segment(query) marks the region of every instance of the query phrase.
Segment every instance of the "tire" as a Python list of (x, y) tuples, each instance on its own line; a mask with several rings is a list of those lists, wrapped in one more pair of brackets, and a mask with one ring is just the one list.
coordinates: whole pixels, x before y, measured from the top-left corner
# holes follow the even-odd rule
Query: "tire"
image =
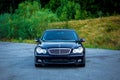
[(85, 67), (86, 65), (85, 57), (81, 60), (83, 60), (82, 63), (77, 63), (76, 66), (81, 67)]
[(44, 67), (45, 65), (43, 62), (39, 63), (37, 63), (37, 60), (35, 56), (34, 61), (35, 68), (36, 67)]
[(40, 67), (40, 65), (35, 63), (35, 67)]
[(34, 63), (35, 67), (39, 67), (41, 65), (37, 64), (37, 60), (35, 56), (34, 59)]
[(84, 55), (83, 62), (81, 65), (81, 67), (85, 67), (86, 61), (85, 57)]
[(84, 63), (80, 65), (82, 66), (80, 67), (85, 67), (85, 63)]
[(79, 64), (79, 63), (75, 65), (78, 67), (85, 67), (85, 63)]

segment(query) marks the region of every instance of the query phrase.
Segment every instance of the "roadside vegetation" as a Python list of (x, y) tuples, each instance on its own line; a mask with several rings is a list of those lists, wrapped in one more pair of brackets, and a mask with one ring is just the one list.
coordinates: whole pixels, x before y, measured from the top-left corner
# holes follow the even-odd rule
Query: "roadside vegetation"
[(75, 29), (81, 38), (85, 38), (86, 40), (86, 42), (84, 44), (86, 47), (97, 48), (115, 49), (116, 49), (120, 50), (120, 15), (117, 16), (103, 17), (93, 19), (79, 20), (74, 20), (66, 22), (61, 22), (53, 23), (49, 24), (49, 27), (56, 28), (57, 25), (57, 28), (62, 28), (66, 27), (67, 24), (68, 28), (73, 29)]
[[(48, 2), (43, 4), (42, 1), (40, 3), (39, 0), (21, 0), (23, 1), (19, 3), (17, 9), (16, 7), (16, 10), (14, 6), (10, 6), (6, 12), (3, 11), (5, 10), (1, 10), (0, 19), (0, 41), (20, 42), (35, 43), (34, 40), (36, 37), (40, 37), (42, 34), (44, 30), (49, 29), (59, 29), (59, 28), (75, 29), (79, 35), (81, 37), (86, 39), (86, 42), (84, 43), (85, 47), (96, 48), (116, 49), (120, 50), (120, 35), (119, 37), (120, 31), (120, 18), (118, 6), (119, 8), (119, 6), (117, 2), (113, 2), (109, 1), (109, 3), (106, 1), (108, 0), (101, 0), (104, 2), (103, 6), (100, 6), (101, 4), (96, 2), (95, 0), (88, 0), (90, 1), (85, 0), (81, 1), (83, 0), (77, 1), (79, 0), (51, 0)], [(103, 10), (104, 8), (101, 7), (106, 6), (105, 3), (112, 4), (105, 10)], [(110, 10), (109, 10), (109, 7), (111, 7), (116, 11)], [(1, 4), (0, 8), (2, 9), (3, 4), (0, 3)], [(87, 7), (88, 4), (91, 7)], [(116, 6), (111, 5), (114, 4), (116, 5)], [(0, 0), (3, 1), (4, 3), (4, 0)], [(99, 4), (99, 7), (98, 5), (96, 4)], [(14, 0), (13, 1), (15, 4)], [(95, 4), (92, 3), (97, 3)]]
[[(87, 42), (83, 43), (86, 46), (84, 47), (93, 48), (100, 48), (111, 49), (115, 49), (120, 50), (120, 15), (116, 16), (105, 17), (92, 19), (82, 20), (74, 20), (66, 22), (67, 21), (63, 22), (57, 22), (49, 23), (47, 27), (45, 28), (48, 29), (57, 29), (61, 28), (62, 29), (64, 28), (75, 29), (81, 38), (85, 38)], [(33, 38), (24, 39), (20, 38), (17, 39), (13, 38), (4, 38), (0, 40), (4, 41), (17, 42), (36, 43), (34, 41), (35, 37)], [(39, 28), (38, 30), (40, 30)], [(33, 34), (32, 32), (31, 34)]]

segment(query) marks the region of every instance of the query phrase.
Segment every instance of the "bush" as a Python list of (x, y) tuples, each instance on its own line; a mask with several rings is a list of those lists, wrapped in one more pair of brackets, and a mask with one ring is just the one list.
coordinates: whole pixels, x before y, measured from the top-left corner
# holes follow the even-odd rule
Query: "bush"
[(43, 31), (47, 28), (48, 23), (55, 21), (58, 21), (59, 20), (56, 15), (57, 14), (52, 13), (51, 11), (47, 9), (43, 9), (41, 8), (39, 3), (34, 1), (33, 2), (29, 2), (25, 1), (26, 2), (20, 3), (18, 8), (14, 14), (1, 14), (0, 17), (0, 38), (7, 38), (22, 39), (29, 39), (33, 38), (32, 39), (41, 35)]

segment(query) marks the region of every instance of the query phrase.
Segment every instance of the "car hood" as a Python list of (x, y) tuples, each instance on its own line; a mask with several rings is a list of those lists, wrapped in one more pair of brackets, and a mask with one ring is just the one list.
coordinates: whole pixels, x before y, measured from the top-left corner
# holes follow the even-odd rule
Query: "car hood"
[(41, 46), (43, 48), (48, 48), (46, 49), (53, 48), (74, 48), (82, 45), (75, 42), (42, 42), (42, 43), (37, 46)]

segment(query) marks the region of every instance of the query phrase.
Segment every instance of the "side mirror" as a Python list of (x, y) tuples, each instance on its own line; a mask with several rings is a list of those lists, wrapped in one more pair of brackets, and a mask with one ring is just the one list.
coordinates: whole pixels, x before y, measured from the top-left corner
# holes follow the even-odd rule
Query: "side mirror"
[(85, 42), (85, 40), (86, 39), (82, 38), (77, 41), (75, 42), (78, 43)]
[(82, 38), (81, 37), (80, 42), (85, 42), (85, 40), (86, 39)]
[(35, 42), (40, 43), (41, 43), (41, 39), (37, 38), (36, 37)]
[(37, 38), (36, 37), (35, 42), (39, 42), (39, 38)]

